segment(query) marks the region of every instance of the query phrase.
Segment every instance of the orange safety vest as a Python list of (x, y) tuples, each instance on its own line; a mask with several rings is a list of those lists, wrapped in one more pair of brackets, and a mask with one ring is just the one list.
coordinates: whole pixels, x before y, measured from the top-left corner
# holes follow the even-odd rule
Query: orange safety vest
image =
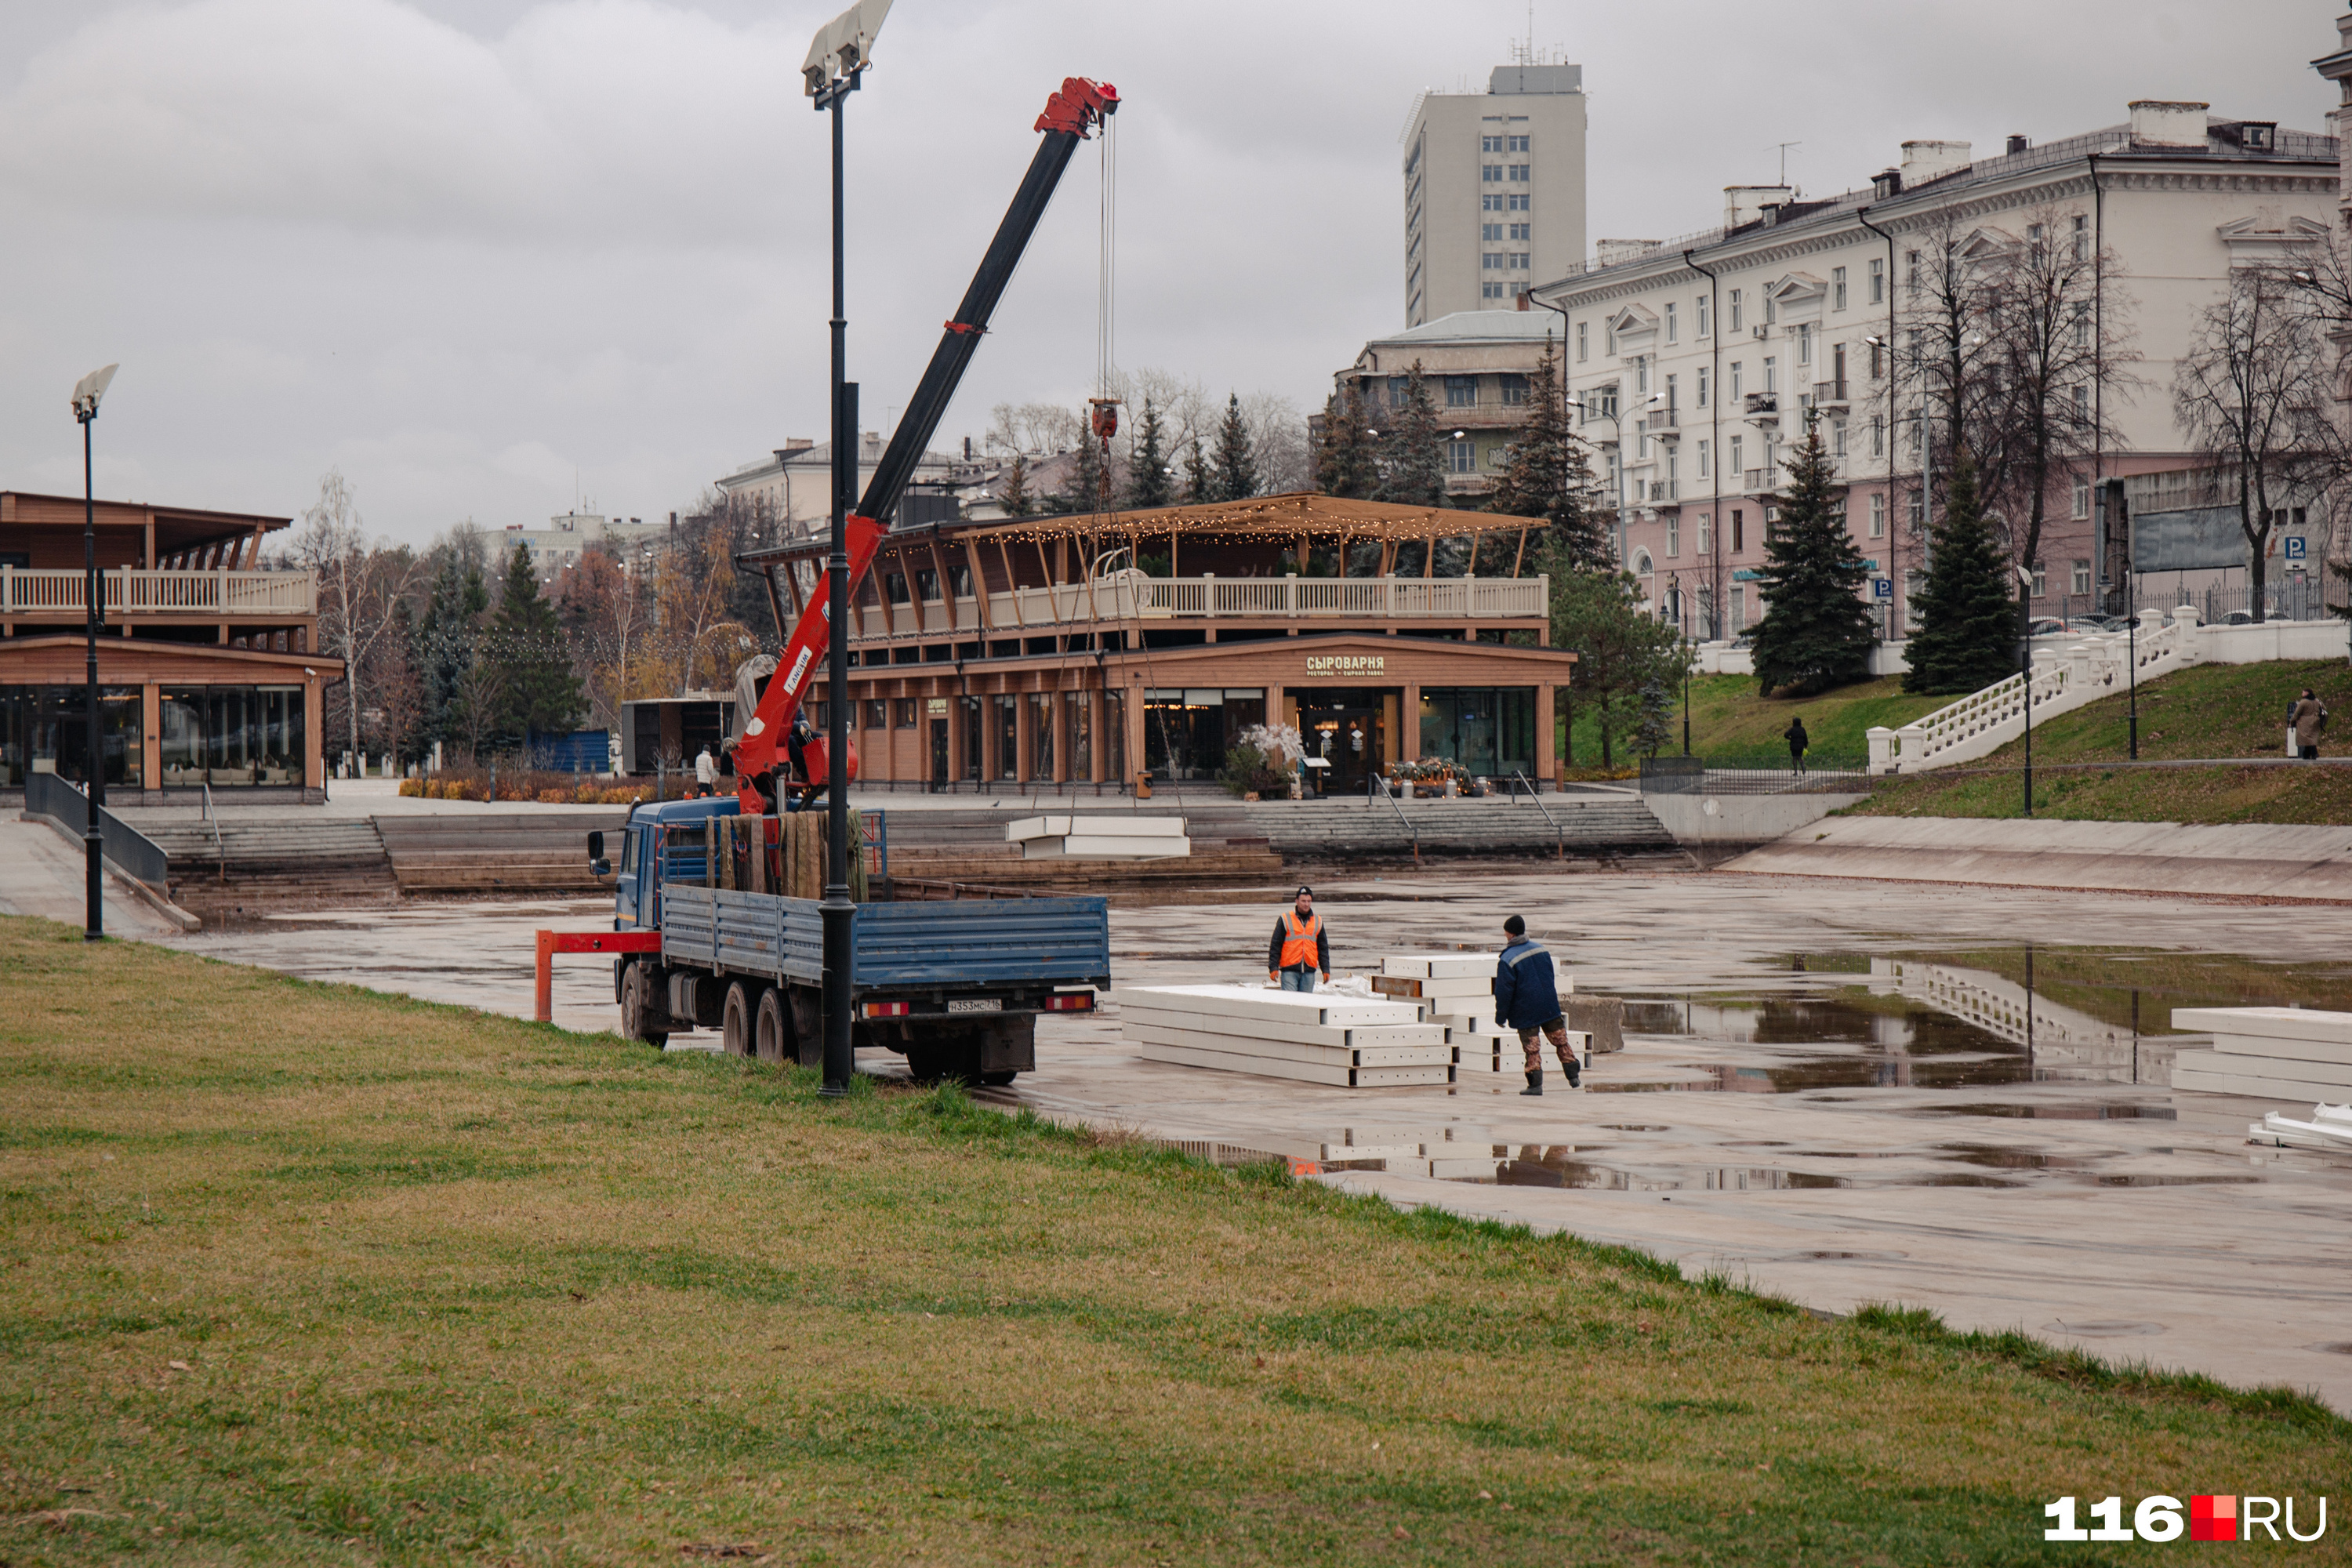
[(1286, 932), (1280, 957), (1280, 968), (1319, 967), (1318, 937), (1320, 932), (1319, 915), (1310, 915), (1302, 926), (1294, 908), (1285, 911)]

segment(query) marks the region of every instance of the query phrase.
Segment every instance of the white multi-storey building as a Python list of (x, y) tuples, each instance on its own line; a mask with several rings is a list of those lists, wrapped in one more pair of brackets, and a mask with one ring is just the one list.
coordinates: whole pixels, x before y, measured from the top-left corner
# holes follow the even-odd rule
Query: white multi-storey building
[(1454, 313), (1501, 308), (1539, 279), (1561, 276), (1585, 255), (1586, 104), (1579, 65), (1524, 63), (1494, 68), (1485, 94), (1425, 91), (1414, 101), (1403, 139), (1405, 320), (1408, 329)]
[(1786, 187), (1727, 187), (1722, 225), (1674, 241), (1617, 243), (1574, 274), (1537, 286), (1533, 300), (1561, 313), (1569, 395), (1603, 459), (1603, 505), (1613, 510), (1622, 554), (1658, 611), (1700, 637), (1735, 635), (1762, 616), (1756, 582), (1790, 445), (1816, 413), (1845, 490), (1849, 531), (1871, 571), (1886, 636), (1902, 637), (1925, 562), (1927, 486), (1942, 494), (1918, 421), (1924, 400), (1912, 350), (1933, 303), (1918, 275), (1944, 243), (2088, 247), (2076, 254), (2113, 257), (2100, 315), (2078, 328), (2137, 356), (2068, 395), (2095, 400), (2121, 438), (2054, 479), (2033, 579), (2036, 614), (2086, 614), (2105, 602), (2102, 585), (2131, 570), (2126, 512), (2162, 510), (2195, 462), (2174, 422), (2169, 385), (2203, 309), (2225, 290), (2231, 268), (2324, 237), (2338, 193), (2337, 140), (2208, 115), (2205, 103), (2137, 102), (2126, 123), (2037, 148), (2014, 136), (2003, 155), (1972, 161), (1968, 142), (1916, 141), (1866, 188), (1810, 201)]
[(625, 556), (656, 546), (676, 525), (677, 513), (648, 522), (643, 520), (575, 511), (551, 518), (547, 527), (535, 530), (517, 523), (485, 538), (503, 555), (510, 555), (517, 543), (528, 544), (540, 579), (550, 583), (566, 568), (576, 564), (584, 550), (600, 546)]

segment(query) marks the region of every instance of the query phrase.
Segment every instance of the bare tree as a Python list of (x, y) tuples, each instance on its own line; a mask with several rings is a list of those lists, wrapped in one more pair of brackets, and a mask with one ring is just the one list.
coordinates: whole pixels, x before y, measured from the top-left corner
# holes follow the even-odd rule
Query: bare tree
[(1085, 419), (1072, 409), (1056, 404), (1034, 402), (1021, 405), (1001, 404), (994, 405), (986, 439), (989, 445), (1006, 453), (1062, 451), (1074, 448), (1085, 433)]
[(2029, 568), (2038, 560), (2050, 497), (2100, 451), (2124, 446), (2119, 427), (2105, 413), (2102, 390), (2126, 390), (2139, 384), (2127, 367), (2139, 361), (2130, 324), (2131, 300), (2116, 281), (2121, 268), (2112, 254), (2098, 254), (2085, 215), (2051, 205), (2030, 214), (2024, 237), (1990, 268), (1983, 303), (1990, 331), (1979, 360), (1984, 371), (1980, 449), (2000, 458), (1986, 500), (2010, 519), (2013, 560)]
[(1280, 494), (1312, 488), (1312, 457), (1305, 422), (1292, 399), (1277, 394), (1262, 392), (1242, 400), (1243, 417), (1249, 433), (1252, 457), (1259, 494)]
[(2247, 543), (2251, 611), (2257, 622), (2263, 618), (2268, 548), (2284, 501), (2293, 495), (2311, 495), (2325, 481), (2336, 438), (2323, 313), (2292, 267), (2236, 268), (2225, 294), (2201, 313), (2189, 351), (2179, 362), (2172, 388), (2177, 420), (2218, 487), (2234, 490), (2240, 526)]
[(319, 588), (319, 636), (324, 648), (345, 662), (343, 694), (350, 752), (356, 755), (361, 750), (361, 717), (376, 664), (387, 640), (397, 633), (399, 607), (416, 583), (420, 563), (411, 552), (370, 544), (351, 488), (338, 469), (331, 468), (321, 480), (318, 500), (303, 512), (303, 527), (290, 546), (293, 562), (316, 573)]
[(1964, 226), (1958, 215), (1948, 207), (1902, 238), (1901, 320), (1897, 363), (1921, 398), (1911, 436), (1923, 472), (1949, 471), (1954, 453), (1966, 449), (1982, 479), (1991, 486), (2006, 460), (1991, 414), (1999, 278), (2012, 241), (1995, 231)]

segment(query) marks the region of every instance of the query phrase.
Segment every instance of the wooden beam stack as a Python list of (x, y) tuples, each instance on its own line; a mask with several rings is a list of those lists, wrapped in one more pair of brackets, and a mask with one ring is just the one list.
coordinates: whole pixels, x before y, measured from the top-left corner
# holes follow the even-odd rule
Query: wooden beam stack
[(1452, 1077), (1452, 1050), (1443, 1026), (1423, 1022), (1412, 1004), (1225, 984), (1119, 988), (1111, 997), (1120, 1006), (1122, 1035), (1149, 1060), (1348, 1088), (1445, 1084)]

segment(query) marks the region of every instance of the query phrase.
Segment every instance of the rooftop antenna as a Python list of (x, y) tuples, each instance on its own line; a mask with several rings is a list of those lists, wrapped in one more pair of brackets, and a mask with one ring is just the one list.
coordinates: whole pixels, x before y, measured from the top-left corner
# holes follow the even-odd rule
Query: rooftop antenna
[(1791, 141), (1777, 143), (1780, 158), (1780, 177), (1777, 183), (1782, 186), (1787, 186), (1786, 169), (1786, 155), (1789, 148), (1802, 144), (1801, 141)]

